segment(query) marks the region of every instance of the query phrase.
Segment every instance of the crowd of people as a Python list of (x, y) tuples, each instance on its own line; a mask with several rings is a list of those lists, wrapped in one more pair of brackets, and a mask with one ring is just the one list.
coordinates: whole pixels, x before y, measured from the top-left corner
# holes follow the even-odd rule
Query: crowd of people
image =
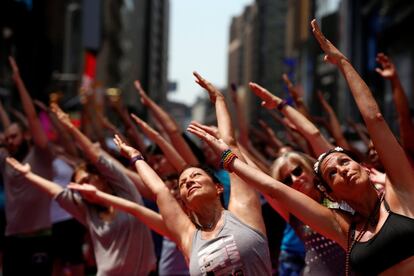
[[(378, 74), (391, 82), (398, 118), (400, 134), (398, 140), (387, 125), (369, 88), (346, 57), (323, 35), (314, 19), (311, 24), (313, 34), (325, 54), (325, 60), (338, 68), (347, 83), (365, 124), (350, 123), (366, 148), (357, 147), (344, 136), (334, 110), (320, 92), (318, 98), (329, 119), (322, 122), (312, 117), (296, 88), (286, 75), (282, 76), (294, 102), (280, 98), (256, 83), (250, 83), (250, 90), (262, 100), (262, 105), (285, 131), (284, 139), (280, 138), (266, 122), (260, 120), (260, 129), (250, 130), (233, 90), (233, 97), (238, 127), (234, 124), (224, 95), (198, 73), (194, 72), (195, 82), (207, 92), (216, 112), (217, 125), (207, 125), (193, 121), (185, 134), (169, 113), (150, 98), (136, 80), (135, 85), (143, 105), (151, 115), (152, 120), (147, 122), (128, 112), (120, 100), (107, 102), (122, 124), (115, 127), (98, 107), (93, 93), (85, 93), (80, 127), (54, 102), (47, 106), (32, 99), (23, 82), (14, 59), (10, 58), (12, 77), (20, 97), (23, 112), (7, 110), (0, 104), (0, 117), (3, 129), (0, 153), (0, 166), (4, 191), (4, 211), (0, 222), (4, 232), (1, 241), (3, 275), (213, 275), (414, 275), (414, 130), (408, 102), (394, 65), (385, 54), (378, 54)], [(269, 227), (269, 218), (262, 210), (266, 203), (286, 222), (277, 228)], [(40, 120), (49, 122), (54, 135), (47, 135)], [(281, 236), (275, 246), (271, 241), (274, 236)], [(191, 140), (187, 133), (200, 140)], [(113, 137), (113, 142), (108, 142), (106, 137)]]

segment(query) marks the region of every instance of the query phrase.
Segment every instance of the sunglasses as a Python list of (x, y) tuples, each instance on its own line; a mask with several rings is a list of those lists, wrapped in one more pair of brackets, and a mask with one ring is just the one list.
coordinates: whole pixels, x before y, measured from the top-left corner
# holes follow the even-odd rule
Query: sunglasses
[(297, 166), (290, 172), (288, 176), (284, 178), (281, 182), (282, 182), (290, 187), (293, 183), (292, 175), (296, 177), (298, 177), (303, 174), (303, 170), (301, 166)]

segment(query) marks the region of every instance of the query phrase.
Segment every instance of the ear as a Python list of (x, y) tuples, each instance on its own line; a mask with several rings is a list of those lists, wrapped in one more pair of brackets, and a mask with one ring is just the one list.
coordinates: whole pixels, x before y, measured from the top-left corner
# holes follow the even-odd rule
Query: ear
[(224, 191), (224, 186), (222, 184), (216, 183), (215, 182), (216, 186), (216, 190), (218, 195), (222, 194)]

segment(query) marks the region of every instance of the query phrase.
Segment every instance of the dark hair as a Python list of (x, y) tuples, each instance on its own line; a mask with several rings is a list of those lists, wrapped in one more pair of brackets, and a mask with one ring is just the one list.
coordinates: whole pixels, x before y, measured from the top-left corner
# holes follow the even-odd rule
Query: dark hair
[[(197, 166), (193, 166), (189, 165), (184, 168), (179, 174), (179, 178), (180, 177), (182, 173), (186, 170), (190, 168), (197, 168), (201, 169), (206, 172), (207, 175), (212, 179), (213, 183), (218, 184), (223, 187), (225, 186), (223, 184), (216, 175), (215, 171), (212, 167), (202, 164), (204, 165)], [(220, 195), (220, 201), (222, 206), (225, 207), (224, 195), (222, 192)]]
[(89, 163), (82, 163), (75, 167), (75, 168), (71, 178), (71, 182), (75, 182), (75, 177), (76, 173), (80, 170), (83, 170), (89, 173), (90, 174), (96, 175), (100, 177), (101, 176), (99, 172), (95, 166)]

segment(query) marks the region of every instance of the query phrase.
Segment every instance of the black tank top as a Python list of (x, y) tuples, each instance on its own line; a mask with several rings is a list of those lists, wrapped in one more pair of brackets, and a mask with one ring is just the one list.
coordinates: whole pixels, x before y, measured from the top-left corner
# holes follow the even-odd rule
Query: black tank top
[(378, 233), (369, 240), (365, 242), (356, 242), (352, 248), (350, 254), (350, 262), (351, 266), (354, 271), (363, 275), (376, 275), (382, 272), (396, 264), (414, 255), (414, 219), (392, 212), (386, 201), (384, 199), (384, 205), (389, 214), (384, 224)]

